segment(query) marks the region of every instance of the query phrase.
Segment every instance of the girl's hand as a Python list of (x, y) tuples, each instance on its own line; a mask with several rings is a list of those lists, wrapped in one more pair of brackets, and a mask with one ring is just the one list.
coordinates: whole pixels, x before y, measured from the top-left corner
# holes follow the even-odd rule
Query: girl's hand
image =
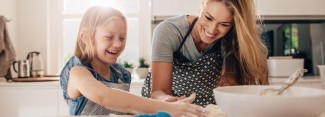
[(171, 107), (171, 109), (170, 107), (168, 111), (172, 116), (173, 117), (201, 117), (205, 115), (204, 110), (203, 112), (204, 108), (202, 107), (197, 105), (184, 102), (180, 101), (176, 101), (178, 102), (171, 102), (173, 103)]

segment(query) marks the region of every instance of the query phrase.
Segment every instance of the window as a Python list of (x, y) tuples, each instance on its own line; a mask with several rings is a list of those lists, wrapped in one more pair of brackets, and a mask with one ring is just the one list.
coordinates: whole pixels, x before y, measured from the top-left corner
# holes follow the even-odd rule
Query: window
[[(62, 47), (61, 58), (64, 59), (63, 64), (72, 56), (75, 48), (77, 35), (79, 27), (80, 21), (84, 12), (90, 7), (95, 5), (108, 6), (115, 8), (123, 12), (127, 18), (128, 26), (128, 38), (127, 42), (126, 47), (123, 53), (119, 58), (117, 62), (127, 61), (132, 64), (137, 65), (138, 63), (138, 59), (141, 57), (149, 58), (149, 54), (146, 52), (142, 52), (142, 50), (148, 50), (148, 47), (142, 47), (144, 42), (150, 44), (150, 40), (151, 34), (146, 32), (150, 32), (150, 10), (149, 0), (62, 0), (62, 5), (63, 5), (61, 14), (62, 16), (62, 34), (63, 41), (61, 41)], [(139, 29), (141, 25), (141, 30)], [(149, 44), (149, 49), (151, 48)]]
[(297, 24), (288, 24), (290, 25), (286, 25), (283, 36), (284, 38), (284, 55), (288, 55), (295, 54), (298, 48), (299, 48), (298, 45), (299, 42), (298, 37), (298, 31)]

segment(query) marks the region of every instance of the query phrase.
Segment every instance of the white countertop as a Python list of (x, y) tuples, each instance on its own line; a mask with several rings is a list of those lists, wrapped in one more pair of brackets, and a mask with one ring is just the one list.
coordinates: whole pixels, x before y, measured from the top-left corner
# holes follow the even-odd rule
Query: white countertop
[[(13, 85), (30, 86), (36, 85), (53, 86), (57, 86), (59, 85), (59, 81), (53, 81), (37, 82), (7, 82), (4, 77), (0, 77), (0, 87), (2, 85), (8, 86)], [(299, 78), (298, 82), (307, 83), (317, 83), (321, 82), (320, 76), (307, 76), (300, 79)], [(132, 85), (141, 85), (141, 87), (145, 79), (132, 78), (131, 86)], [(276, 77), (278, 78), (270, 78), (270, 82), (275, 83), (280, 83), (284, 82), (287, 78), (288, 77), (280, 78)]]
[[(304, 76), (303, 78), (298, 80), (298, 82), (307, 83), (314, 83), (321, 82), (320, 76)], [(283, 82), (289, 77), (270, 77), (270, 82), (277, 83)]]
[[(36, 85), (41, 86), (39, 85), (44, 86), (59, 86), (60, 82), (59, 84), (59, 81), (51, 81), (35, 82), (7, 82), (5, 78), (1, 77), (0, 78), (0, 86), (34, 86)], [(131, 85), (141, 85), (141, 87), (144, 81), (144, 79), (133, 78), (131, 82)]]

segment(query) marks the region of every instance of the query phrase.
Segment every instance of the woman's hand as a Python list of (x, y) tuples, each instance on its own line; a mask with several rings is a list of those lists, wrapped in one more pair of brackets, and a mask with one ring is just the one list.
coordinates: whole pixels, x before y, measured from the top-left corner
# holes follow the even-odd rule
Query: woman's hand
[(189, 103), (192, 103), (195, 99), (196, 95), (197, 94), (193, 93), (188, 97), (183, 96), (179, 97), (178, 97), (177, 101)]
[(170, 102), (174, 102), (178, 101), (182, 102), (191, 103), (195, 100), (196, 95), (197, 94), (193, 93), (188, 97), (184, 96), (178, 97), (176, 97), (168, 95), (160, 99), (163, 101)]

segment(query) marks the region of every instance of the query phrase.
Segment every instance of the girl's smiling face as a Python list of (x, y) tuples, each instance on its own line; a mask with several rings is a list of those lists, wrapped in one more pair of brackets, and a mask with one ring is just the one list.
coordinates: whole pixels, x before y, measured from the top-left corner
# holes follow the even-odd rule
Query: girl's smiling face
[(126, 42), (127, 28), (126, 23), (122, 18), (118, 17), (114, 17), (105, 25), (97, 28), (94, 37), (94, 50), (95, 56), (94, 60), (97, 60), (104, 64), (111, 64), (116, 63), (116, 61), (120, 54), (122, 53), (125, 48)]

